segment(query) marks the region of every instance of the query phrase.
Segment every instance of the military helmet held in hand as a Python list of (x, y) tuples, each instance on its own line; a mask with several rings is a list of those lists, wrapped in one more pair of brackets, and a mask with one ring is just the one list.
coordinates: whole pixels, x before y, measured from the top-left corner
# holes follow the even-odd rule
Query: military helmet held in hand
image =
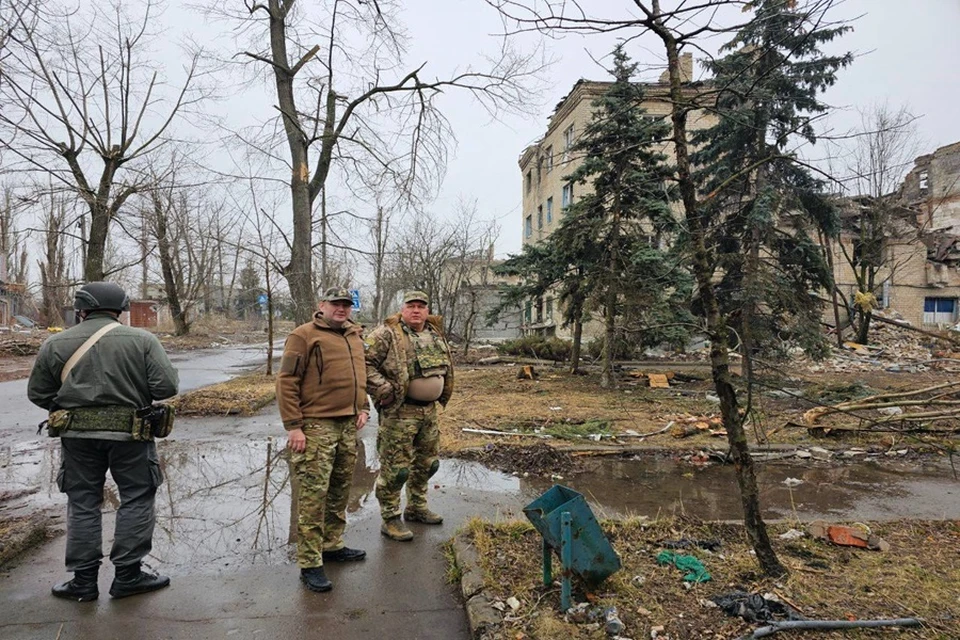
[(120, 312), (129, 310), (130, 299), (122, 288), (117, 283), (100, 281), (85, 284), (75, 292), (74, 308), (78, 311), (110, 310)]

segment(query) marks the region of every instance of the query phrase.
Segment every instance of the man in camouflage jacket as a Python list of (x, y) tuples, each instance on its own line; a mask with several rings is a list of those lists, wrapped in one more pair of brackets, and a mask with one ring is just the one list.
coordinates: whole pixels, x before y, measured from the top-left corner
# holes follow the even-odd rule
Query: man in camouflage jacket
[(401, 312), (390, 317), (366, 339), (367, 392), (373, 397), (380, 416), (378, 447), (381, 469), (376, 488), (383, 523), (381, 532), (393, 540), (408, 541), (414, 536), (401, 519), (400, 498), (402, 487), (407, 486), (407, 505), (402, 519), (429, 524), (442, 524), (442, 517), (427, 508), (427, 487), (429, 479), (439, 468), (439, 432), (437, 405), (445, 407), (453, 391), (454, 371), (449, 347), (443, 335), (441, 317), (429, 315), (427, 294), (421, 291), (405, 292)]

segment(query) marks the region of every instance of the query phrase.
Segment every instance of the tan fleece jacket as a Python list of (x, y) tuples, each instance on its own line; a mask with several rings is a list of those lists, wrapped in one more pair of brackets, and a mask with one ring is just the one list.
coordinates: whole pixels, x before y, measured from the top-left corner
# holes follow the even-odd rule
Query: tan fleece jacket
[(369, 409), (365, 388), (366, 378), (363, 343), (360, 326), (348, 320), (340, 330), (330, 327), (318, 312), (313, 321), (297, 327), (287, 338), (276, 385), (279, 411), (286, 431), (302, 427), (304, 418), (332, 418), (350, 416)]

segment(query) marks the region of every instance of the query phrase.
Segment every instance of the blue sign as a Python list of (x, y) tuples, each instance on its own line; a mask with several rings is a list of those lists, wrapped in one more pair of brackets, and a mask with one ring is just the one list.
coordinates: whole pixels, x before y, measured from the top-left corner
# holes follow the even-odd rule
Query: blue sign
[(360, 293), (359, 289), (350, 289), (349, 291), (352, 298), (353, 306), (353, 310), (361, 310), (361, 304)]
[(268, 299), (266, 294), (260, 294), (257, 300), (258, 304), (262, 306), (266, 306)]

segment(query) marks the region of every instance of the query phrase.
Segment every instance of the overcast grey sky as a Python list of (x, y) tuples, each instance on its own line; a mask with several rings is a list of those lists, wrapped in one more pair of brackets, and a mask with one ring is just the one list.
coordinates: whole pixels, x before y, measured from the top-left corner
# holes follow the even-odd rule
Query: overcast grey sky
[[(960, 0), (844, 0), (833, 13), (833, 18), (853, 20), (854, 31), (837, 43), (836, 51), (849, 50), (859, 55), (854, 65), (840, 73), (839, 81), (824, 98), (837, 108), (830, 125), (837, 132), (847, 131), (860, 124), (857, 109), (888, 100), (894, 108), (905, 104), (920, 118), (918, 128), (926, 151), (960, 139), (960, 118), (955, 116), (960, 99), (956, 68), (960, 55)], [(431, 208), (441, 216), (453, 207), (458, 198), (477, 199), (481, 216), (499, 221), (501, 229), (497, 255), (518, 251), (521, 244), (521, 181), (517, 161), (522, 150), (542, 134), (553, 108), (579, 78), (605, 79), (606, 73), (590, 57), (603, 58), (613, 48), (615, 37), (567, 36), (543, 41), (550, 56), (556, 60), (549, 74), (548, 88), (536, 97), (540, 105), (535, 115), (494, 120), (465, 93), (450, 91), (439, 101), (458, 139), (439, 198)], [(407, 68), (427, 62), (427, 75), (441, 76), (477, 61), (482, 52), (495, 53), (503, 27), (497, 12), (481, 0), (405, 0), (403, 18), (411, 39)], [(227, 116), (241, 120), (248, 114), (276, 103), (271, 85), (237, 87), (238, 95), (213, 109), (228, 109)], [(646, 71), (643, 79), (656, 80), (662, 60), (658, 41), (641, 39), (630, 44), (629, 53)], [(197, 15), (175, 0), (165, 17), (189, 31), (212, 34), (215, 26), (197, 22)], [(627, 0), (592, 0), (585, 4), (607, 14), (621, 15), (633, 4)], [(535, 37), (524, 37), (521, 42), (528, 47), (534, 45)], [(818, 150), (810, 150), (808, 155), (815, 158)]]
[[(960, 84), (956, 67), (960, 58), (960, 0), (846, 0), (835, 9), (834, 19), (857, 19), (853, 31), (838, 42), (837, 49), (853, 51), (859, 56), (853, 65), (841, 73), (837, 84), (825, 95), (825, 101), (838, 108), (830, 125), (837, 131), (846, 131), (860, 124), (857, 109), (888, 100), (893, 106), (908, 105), (914, 114), (922, 116), (917, 126), (928, 150), (960, 140)], [(517, 251), (521, 243), (521, 182), (517, 159), (523, 148), (543, 134), (550, 111), (579, 78), (604, 79), (605, 74), (589, 56), (600, 58), (612, 49), (614, 38), (569, 36), (556, 40), (546, 40), (549, 52), (558, 60), (551, 71), (551, 86), (543, 95), (543, 105), (536, 118), (509, 118), (501, 122), (492, 122), (464, 96), (452, 96), (443, 102), (458, 138), (455, 159), (451, 162), (437, 210), (449, 207), (459, 194), (477, 197), (483, 214), (501, 219), (501, 236), (497, 246), (498, 254)], [(482, 46), (486, 35), (502, 31), (497, 15), (480, 0), (409, 0), (407, 23), (414, 41), (410, 59), (448, 62), (469, 56)], [(660, 50), (654, 40), (643, 40), (633, 44), (629, 54), (643, 65), (661, 65)], [(593, 0), (584, 6), (602, 6), (607, 14), (631, 4), (625, 0)], [(646, 79), (654, 79), (659, 73), (651, 68)]]

